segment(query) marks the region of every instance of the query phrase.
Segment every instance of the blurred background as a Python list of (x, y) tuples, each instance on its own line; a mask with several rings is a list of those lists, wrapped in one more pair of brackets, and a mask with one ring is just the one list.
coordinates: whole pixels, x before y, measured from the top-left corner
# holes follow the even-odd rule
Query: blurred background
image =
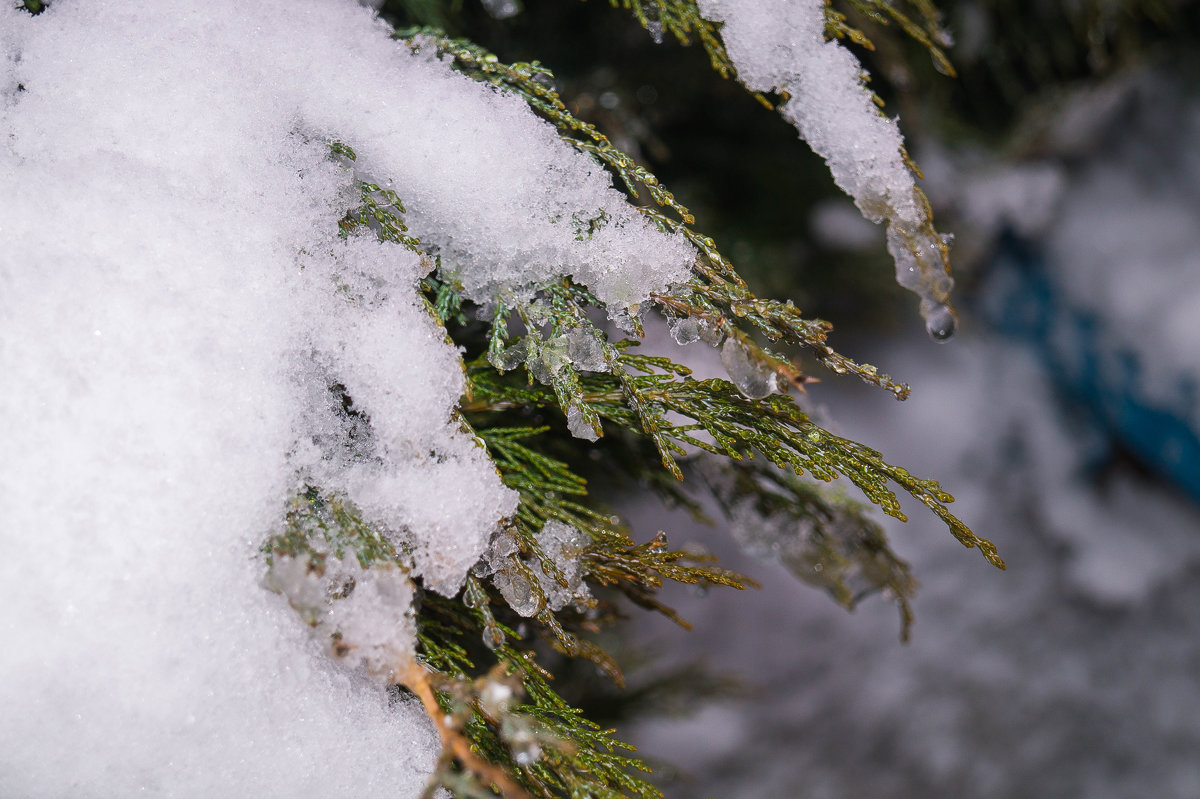
[[(744, 555), (728, 534), (634, 491), (609, 497), (642, 533), (666, 529), (673, 543), (692, 542), (763, 583), (760, 590), (706, 597), (678, 589), (671, 598), (695, 630), (640, 616), (616, 645), (634, 667), (624, 696), (580, 673), (577, 699), (621, 728), (659, 768), (670, 797), (1200, 797), (1200, 49), (1200, 7), (1184, 0), (949, 0), (939, 3), (956, 44), (948, 52), (958, 76), (941, 76), (921, 47), (848, 11), (879, 47), (859, 53), (923, 170), (940, 229), (953, 232), (960, 334), (945, 346), (927, 339), (912, 296), (895, 285), (881, 230), (863, 221), (791, 127), (710, 68), (701, 49), (656, 42), (625, 13), (602, 0), (469, 0), (451, 4), (410, 0), (382, 7), (399, 24), (436, 23), (485, 45), (506, 61), (539, 59), (554, 71), (558, 88), (574, 110), (648, 165), (684, 202), (761, 295), (792, 298), (805, 311), (835, 323), (834, 346), (913, 385), (908, 402), (829, 374), (802, 401), (834, 432), (872, 445), (921, 476), (936, 477), (956, 498), (955, 513), (998, 545), (1009, 569), (1001, 573), (958, 545), (923, 507), (908, 508), (910, 523), (884, 522), (889, 539), (920, 580), (911, 643), (900, 644), (895, 606), (884, 597), (866, 598), (851, 616), (781, 566)], [(675, 355), (705, 375), (722, 375), (716, 353), (697, 343)], [(665, 329), (650, 327), (651, 347), (667, 340)], [(668, 689), (658, 703), (645, 702), (650, 688)]]

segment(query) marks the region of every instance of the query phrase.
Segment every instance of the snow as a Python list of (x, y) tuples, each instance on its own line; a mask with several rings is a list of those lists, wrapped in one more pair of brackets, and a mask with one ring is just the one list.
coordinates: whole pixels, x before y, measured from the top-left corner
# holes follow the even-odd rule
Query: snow
[(821, 0), (699, 0), (698, 7), (707, 19), (722, 23), (721, 36), (741, 82), (755, 92), (783, 92), (789, 97), (778, 105), (780, 113), (826, 162), (837, 185), (853, 198), (862, 215), (873, 222), (887, 221), (887, 246), (895, 261), (897, 282), (921, 297), (921, 312), (930, 334), (941, 341), (954, 333), (954, 314), (948, 304), (953, 282), (942, 260), (943, 242), (932, 239), (927, 207), (917, 193), (914, 177), (903, 159), (904, 143), (896, 121), (881, 114), (864, 82), (864, 71), (855, 57), (837, 41), (825, 41), (825, 2)]
[[(434, 262), (368, 236), (338, 239), (336, 221), (355, 202), (355, 176), (395, 189), (407, 206), (410, 229), (480, 303), (528, 298), (542, 282), (571, 274), (626, 319), (649, 294), (686, 279), (695, 253), (681, 237), (657, 231), (612, 188), (606, 172), (565, 144), (520, 101), (457, 75), (429, 52), (393, 42), (371, 11), (347, 0), (185, 3), (60, 0), (38, 17), (0, 7), (0, 368), (6, 376), (1, 398), (0, 625), (8, 642), (0, 659), (0, 796), (128, 795), (417, 796), (434, 762), (438, 741), (418, 706), (389, 704), (383, 687), (367, 678), (411, 652), (410, 579), (452, 595), (517, 504), (477, 441), (460, 429), (453, 412), (464, 386), (460, 355), (424, 310), (416, 286)], [(343, 496), (412, 559), (411, 571), (356, 576), (357, 594), (335, 604), (316, 632), (340, 631), (359, 648), (335, 664), (287, 602), (321, 613), (297, 575), (275, 574), (282, 597), (263, 589), (261, 543), (281, 528), (288, 499), (311, 483)], [(342, 141), (358, 153), (353, 172), (328, 156), (330, 141)], [(596, 363), (585, 341), (571, 341), (590, 366)], [(340, 414), (343, 392), (355, 415)]]

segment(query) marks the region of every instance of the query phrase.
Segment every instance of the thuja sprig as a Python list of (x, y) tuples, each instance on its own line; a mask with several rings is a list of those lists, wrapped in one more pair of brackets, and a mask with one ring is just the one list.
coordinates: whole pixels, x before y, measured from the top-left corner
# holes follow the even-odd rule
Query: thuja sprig
[[(966, 547), (976, 547), (997, 568), (1004, 565), (992, 543), (976, 535), (945, 507), (953, 498), (935, 481), (917, 478), (904, 469), (887, 463), (877, 451), (824, 430), (810, 420), (789, 395), (774, 395), (756, 400), (745, 397), (733, 384), (720, 379), (693, 380), (688, 369), (665, 358), (638, 354), (631, 349), (634, 342), (623, 342), (614, 373), (581, 376), (582, 398), (602, 419), (649, 437), (655, 444), (665, 467), (681, 475), (677, 460), (691, 447), (738, 460), (756, 454), (779, 467), (827, 481), (843, 475), (856, 485), (870, 501), (895, 518), (906, 520), (895, 493), (888, 486), (889, 482), (915, 497), (945, 522), (954, 536)], [(486, 410), (493, 399), (501, 409), (513, 402), (542, 407), (557, 406), (553, 391), (511, 375), (501, 376), (485, 360), (468, 364), (468, 375), (473, 387), (472, 410)]]
[[(938, 70), (949, 76), (955, 76), (955, 69), (942, 49), (948, 45), (948, 35), (942, 24), (942, 14), (930, 0), (910, 0), (899, 2), (895, 0), (845, 0), (848, 6), (880, 25), (894, 23), (907, 35), (922, 45), (930, 54)], [(847, 37), (857, 44), (873, 50), (871, 40), (860, 30), (854, 28), (847, 23), (846, 15), (827, 5), (827, 33), (838, 38)], [(906, 13), (904, 7), (911, 7), (913, 13)]]
[[(629, 531), (618, 518), (585, 504), (587, 494), (586, 480), (573, 473), (566, 463), (540, 451), (536, 446), (549, 427), (481, 427), (477, 431), (499, 469), (505, 485), (519, 492), (520, 504), (511, 526), (523, 549), (546, 575), (566, 586), (558, 567), (538, 546), (536, 535), (548, 521), (560, 521), (586, 533), (590, 543), (581, 555), (586, 580), (592, 585), (613, 588), (641, 607), (657, 611), (686, 627), (687, 623), (656, 596), (666, 581), (688, 584), (719, 585), (741, 589), (754, 581), (718, 566), (710, 557), (669, 548), (662, 532), (645, 544), (636, 544)], [(591, 659), (618, 684), (624, 682), (620, 670), (608, 655), (580, 639), (576, 632), (617, 620), (617, 610), (605, 601), (597, 601), (586, 619), (545, 609), (543, 605), (534, 618), (550, 632), (562, 653)], [(537, 580), (531, 580), (532, 586), (537, 590)]]
[[(614, 731), (600, 727), (563, 699), (552, 687), (552, 676), (538, 664), (534, 652), (505, 642), (480, 654), (470, 646), (488, 623), (480, 609), (440, 597), (428, 596), (419, 619), (419, 657), (425, 665), (443, 676), (439, 700), (455, 725), (482, 759), (499, 767), (521, 788), (521, 794), (545, 799), (572, 796), (612, 799), (660, 799), (661, 793), (638, 774), (649, 769), (629, 753), (634, 748), (613, 737)], [(457, 795), (476, 795), (480, 781), (473, 775), (442, 771), (438, 776), (439, 783), (455, 789)], [(495, 701), (495, 687), (511, 686), (516, 682), (511, 701)], [(475, 662), (482, 656), (496, 665), (489, 669)], [(505, 628), (508, 640), (521, 640), (512, 628)]]
[(670, 34), (681, 44), (688, 45), (697, 39), (708, 55), (713, 68), (724, 77), (732, 76), (734, 69), (718, 33), (718, 26), (701, 16), (695, 0), (608, 0), (613, 7), (621, 7), (631, 12), (636, 19), (659, 42), (665, 34)]
[(893, 552), (882, 528), (863, 506), (835, 492), (821, 490), (815, 484), (758, 461), (726, 461), (722, 463), (704, 462), (702, 466), (709, 487), (733, 525), (744, 548), (759, 556), (778, 561), (802, 581), (827, 591), (837, 603), (852, 611), (865, 596), (880, 592), (897, 603), (901, 621), (900, 640), (908, 641), (913, 618), (910, 602), (918, 586), (909, 565)]

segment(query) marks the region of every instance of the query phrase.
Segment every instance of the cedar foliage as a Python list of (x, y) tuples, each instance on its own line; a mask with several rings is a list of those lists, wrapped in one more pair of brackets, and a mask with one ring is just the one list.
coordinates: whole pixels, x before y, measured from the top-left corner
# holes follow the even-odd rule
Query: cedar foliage
[[(620, 686), (621, 666), (589, 636), (622, 617), (624, 601), (687, 624), (657, 596), (666, 581), (740, 589), (754, 583), (695, 552), (672, 549), (663, 533), (642, 538), (589, 495), (587, 481), (555, 453), (603, 437), (617, 445), (596, 449), (606, 468), (644, 475), (655, 470), (648, 453), (659, 460), (658, 491), (688, 501), (671, 480), (683, 480), (698, 459), (721, 476), (714, 493), (727, 510), (750, 503), (762, 516), (785, 520), (804, 541), (791, 569), (850, 608), (865, 594), (886, 590), (899, 602), (906, 636), (915, 581), (863, 508), (819, 484), (843, 476), (888, 515), (904, 519), (893, 486), (915, 497), (937, 515), (964, 546), (977, 548), (998, 568), (1004, 565), (990, 542), (977, 536), (945, 507), (953, 499), (934, 481), (913, 476), (872, 449), (823, 430), (787, 394), (757, 393), (723, 379), (697, 380), (680, 363), (638, 352), (636, 339), (616, 338), (594, 320), (601, 305), (587, 290), (566, 280), (543, 287), (535, 302), (481, 311), (464, 300), (448, 263), (424, 282), (429, 313), (442, 324), (449, 339), (469, 352), (459, 421), (489, 453), (505, 484), (520, 494), (519, 508), (504, 532), (516, 542), (504, 568), (527, 586), (536, 611), (528, 619), (516, 612), (487, 569), (476, 569), (454, 599), (417, 590), (418, 662), (387, 675), (398, 691), (414, 693), (435, 721), (444, 749), (427, 794), (443, 786), (457, 797), (660, 797), (645, 775), (648, 770), (621, 741), (561, 698), (543, 661), (548, 650), (592, 662)], [(903, 399), (909, 387), (832, 349), (829, 323), (805, 316), (794, 304), (757, 297), (713, 239), (694, 229), (695, 218), (653, 174), (591, 124), (573, 114), (556, 91), (550, 71), (538, 62), (506, 64), (481, 47), (430, 26), (397, 30), (398, 46), (434, 51), (467, 76), (519, 96), (573, 146), (606, 168), (637, 206), (664, 231), (681, 231), (699, 252), (690, 282), (669, 294), (652, 297), (653, 311), (710, 343), (736, 347), (753, 377), (800, 393), (812, 378), (794, 359), (802, 351), (835, 374), (852, 374)], [(362, 569), (407, 569), (408, 557), (343, 499), (314, 484), (292, 500), (284, 525), (262, 544), (268, 568), (278, 558), (302, 559), (312, 573), (322, 574), (330, 558), (354, 557)], [(715, 71), (728, 78), (734, 71), (715, 27), (687, 0), (611, 0), (654, 36), (703, 46)], [(356, 174), (358, 203), (335, 222), (345, 237), (367, 232), (431, 258), (405, 227), (403, 198), (385, 187), (387, 176)], [(850, 0), (850, 6), (873, 23), (893, 25), (925, 47), (947, 72), (937, 12), (928, 1)], [(566, 589), (570, 581), (537, 535), (552, 520), (581, 531), (586, 542), (578, 557), (589, 592), (557, 610), (548, 603), (542, 576)], [(868, 36), (831, 5), (827, 14), (827, 34), (870, 48)], [(461, 6), (409, 0), (409, 11), (417, 21), (447, 24)], [(330, 157), (355, 170), (353, 141), (330, 142)], [(334, 657), (355, 646), (335, 632), (330, 647)], [(636, 315), (621, 321), (634, 337), (643, 333)], [(334, 603), (354, 590), (348, 583), (328, 596)], [(38, 14), (46, 4), (27, 0), (18, 6)], [(353, 397), (341, 397), (346, 415), (353, 415)], [(584, 219), (577, 234), (591, 233)]]
[[(939, 485), (884, 461), (878, 452), (820, 429), (787, 393), (754, 397), (727, 380), (694, 380), (685, 366), (637, 351), (640, 322), (635, 315), (621, 321), (635, 338), (615, 338), (594, 320), (600, 304), (587, 290), (566, 280), (543, 287), (533, 303), (498, 305), (486, 315), (464, 300), (453, 279), (453, 265), (441, 263), (425, 282), (429, 311), (468, 353), (461, 421), (487, 449), (507, 486), (520, 493), (519, 509), (506, 530), (518, 547), (506, 563), (528, 589), (537, 609), (530, 619), (517, 614), (484, 569), (471, 575), (461, 595), (451, 600), (426, 592), (417, 617), (422, 678), (396, 681), (416, 694), (432, 686), (446, 746), (432, 783), (463, 797), (492, 795), (642, 797), (661, 795), (643, 775), (647, 769), (623, 744), (563, 700), (538, 658), (548, 652), (590, 661), (619, 686), (623, 684), (622, 668), (588, 636), (621, 618), (621, 599), (687, 624), (656, 596), (665, 581), (743, 588), (753, 582), (694, 553), (671, 549), (663, 532), (639, 543), (633, 530), (590, 498), (585, 480), (554, 453), (601, 438), (625, 444), (596, 450), (608, 468), (649, 472), (646, 456), (654, 452), (667, 476), (682, 481), (698, 454), (728, 463), (716, 495), (727, 511), (748, 502), (765, 517), (787, 520), (804, 552), (786, 565), (851, 609), (865, 595), (885, 590), (901, 607), (902, 637), (907, 637), (916, 582), (862, 507), (816, 482), (845, 477), (886, 513), (904, 519), (892, 485), (916, 497), (944, 521), (957, 539), (1003, 569), (995, 548), (964, 525), (945, 506), (953, 500)], [(507, 64), (475, 43), (424, 26), (398, 30), (395, 37), (415, 51), (432, 51), (468, 76), (519, 96), (569, 143), (607, 168), (636, 205), (663, 230), (683, 232), (699, 253), (689, 284), (652, 300), (655, 312), (713, 345), (732, 342), (761, 377), (800, 392), (811, 378), (794, 359), (798, 349), (837, 374), (852, 374), (903, 399), (910, 390), (869, 364), (859, 364), (831, 347), (829, 323), (804, 316), (792, 303), (757, 297), (711, 238), (694, 229), (695, 217), (652, 173), (566, 106), (547, 67), (537, 62)], [(316, 534), (325, 539), (321, 549), (351, 547), (365, 567), (372, 558), (403, 564), (404, 554), (380, 549), (379, 538), (343, 504), (314, 487), (293, 507), (288, 530), (267, 542), (267, 553), (294, 553)], [(653, 36), (700, 43), (721, 76), (734, 72), (715, 29), (689, 1), (619, 2)], [(381, 238), (425, 254), (404, 224), (403, 198), (380, 186), (388, 176), (358, 175), (360, 205), (347, 211), (339, 224), (345, 236), (367, 227)], [(551, 520), (583, 532), (588, 543), (580, 555), (589, 597), (557, 610), (550, 608), (538, 573), (566, 588), (569, 581), (539, 543), (538, 532)], [(928, 2), (916, 3), (917, 22), (888, 3), (854, 3), (877, 22), (893, 22), (945, 61), (936, 44), (938, 17)], [(870, 46), (869, 38), (830, 7), (827, 34)], [(353, 143), (334, 142), (330, 154), (354, 169)], [(426, 7), (415, 18), (441, 22), (452, 9)]]

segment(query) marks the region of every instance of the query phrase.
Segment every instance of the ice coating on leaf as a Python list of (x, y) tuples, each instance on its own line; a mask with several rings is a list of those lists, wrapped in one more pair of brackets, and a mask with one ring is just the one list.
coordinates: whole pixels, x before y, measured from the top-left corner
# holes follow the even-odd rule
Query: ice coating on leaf
[(502, 372), (513, 370), (525, 363), (529, 351), (527, 339), (523, 338), (515, 343), (501, 350), (488, 353), (488, 361), (498, 370)]
[(721, 349), (720, 360), (730, 379), (742, 394), (751, 399), (760, 399), (778, 391), (778, 376), (769, 368), (760, 363), (747, 351), (745, 347), (734, 339), (727, 339)]
[[(586, 535), (571, 525), (552, 519), (534, 537), (543, 554), (557, 567), (566, 583), (565, 587), (555, 578), (545, 573), (535, 560), (521, 557), (516, 540), (511, 532), (505, 532), (497, 536), (488, 555), (488, 563), (494, 572), (491, 579), (514, 611), (525, 617), (531, 617), (540, 612), (541, 607), (529, 579), (532, 574), (545, 598), (545, 605), (551, 610), (560, 610), (572, 602), (585, 601), (591, 597), (584, 580), (580, 557), (585, 552), (588, 541)], [(525, 567), (518, 566), (515, 560), (520, 561)]]
[(577, 370), (599, 372), (608, 371), (608, 366), (601, 341), (596, 333), (582, 328), (575, 328), (565, 334), (568, 346), (568, 358)]
[[(407, 206), (409, 227), (478, 300), (527, 295), (548, 280), (572, 276), (625, 318), (649, 295), (687, 278), (694, 255), (684, 238), (656, 230), (612, 188), (607, 172), (564, 143), (517, 98), (471, 81), (435, 58), (392, 40), (370, 11), (349, 0), (215, 0), (205, 3), (62, 0), (37, 17), (0, 5), (0, 256), (0, 450), (5, 502), (0, 505), (0, 600), (11, 645), (0, 649), (0, 796), (72, 795), (89, 785), (112, 795), (417, 796), (438, 749), (421, 710), (389, 703), (381, 688), (338, 667), (318, 652), (286, 602), (259, 587), (262, 539), (281, 526), (288, 501), (310, 481), (345, 498), (412, 560), (412, 575), (430, 589), (452, 594), (517, 503), (485, 454), (453, 417), (463, 386), (460, 356), (427, 314), (417, 291), (428, 264), (399, 246), (337, 236), (337, 221), (356, 201), (354, 174), (389, 184)], [(369, 642), (364, 664), (380, 664), (408, 645), (404, 579), (364, 576), (338, 610), (343, 637)], [(355, 149), (354, 173), (328, 156), (332, 140)], [(294, 572), (288, 584), (302, 607), (319, 608)], [(390, 611), (377, 617), (349, 611), (367, 597)]]
[(707, 19), (722, 23), (721, 36), (740, 79), (749, 89), (761, 92), (786, 92), (789, 98), (778, 105), (781, 115), (795, 126), (814, 151), (825, 160), (837, 185), (852, 197), (865, 218), (888, 224), (888, 248), (895, 262), (898, 283), (922, 297), (922, 313), (947, 303), (952, 286), (941, 241), (933, 232), (927, 208), (917, 191), (914, 177), (903, 157), (904, 142), (895, 121), (881, 114), (863, 80), (862, 64), (838, 41), (825, 41), (825, 0), (698, 0), (698, 8)]
[(596, 431), (584, 416), (583, 412), (578, 405), (572, 405), (568, 407), (566, 414), (568, 430), (574, 436), (592, 442), (597, 441), (600, 437)]
[(672, 318), (669, 323), (669, 330), (674, 341), (681, 346), (700, 340), (702, 331), (702, 322), (692, 317)]

